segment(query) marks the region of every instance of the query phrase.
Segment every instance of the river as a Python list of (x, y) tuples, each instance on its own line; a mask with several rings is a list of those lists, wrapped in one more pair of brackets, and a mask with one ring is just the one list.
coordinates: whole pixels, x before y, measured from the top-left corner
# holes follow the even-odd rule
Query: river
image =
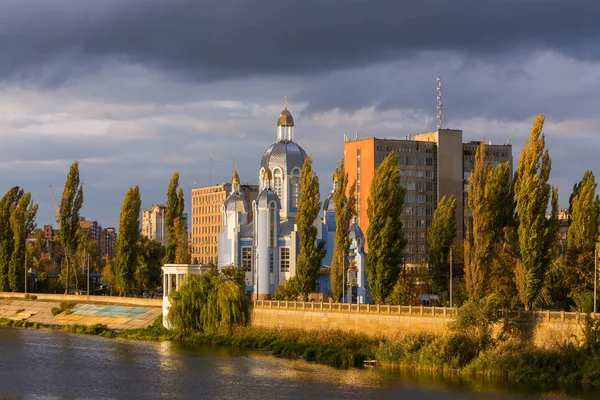
[(107, 339), (48, 330), (0, 328), (0, 399), (222, 399), (243, 400), (300, 399), (422, 399), (426, 400), (483, 399), (513, 400), (522, 399), (600, 399), (600, 392), (595, 390), (566, 392), (559, 388), (509, 384), (504, 382), (475, 379), (450, 379), (428, 374), (408, 374), (381, 368), (341, 370), (300, 361), (279, 359), (261, 353), (233, 351), (229, 349), (209, 347), (196, 347), (168, 342), (151, 342)]

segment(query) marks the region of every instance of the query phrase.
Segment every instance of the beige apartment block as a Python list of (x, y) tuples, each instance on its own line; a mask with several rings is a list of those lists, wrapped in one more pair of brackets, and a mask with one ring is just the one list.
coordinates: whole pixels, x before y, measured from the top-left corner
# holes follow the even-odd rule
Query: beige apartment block
[[(212, 263), (217, 264), (218, 244), (218, 234), (221, 232), (223, 224), (222, 217), (222, 208), (228, 195), (231, 193), (231, 183), (224, 183), (217, 185), (192, 189), (192, 194), (191, 243), (192, 263), (208, 264)], [(248, 206), (248, 222), (252, 222), (252, 203), (256, 198), (258, 191), (258, 185), (240, 185), (240, 193), (245, 199)]]

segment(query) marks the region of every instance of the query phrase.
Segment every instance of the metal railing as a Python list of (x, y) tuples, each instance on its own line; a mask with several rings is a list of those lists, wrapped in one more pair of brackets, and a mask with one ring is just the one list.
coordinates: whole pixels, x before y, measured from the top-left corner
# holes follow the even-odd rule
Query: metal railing
[[(309, 302), (289, 301), (267, 300), (255, 300), (251, 301), (255, 309), (276, 309), (306, 311), (312, 311), (336, 313), (377, 314), (382, 314), (403, 316), (441, 317), (439, 318), (454, 317), (458, 308), (426, 306), (371, 305), (363, 304), (332, 303), (326, 302)], [(587, 313), (556, 311), (534, 311), (530, 313), (523, 312), (511, 311), (512, 314), (516, 314), (527, 315), (537, 322), (562, 322), (567, 321), (578, 322), (584, 319)], [(600, 313), (595, 314), (591, 313), (589, 315), (594, 318), (600, 319)]]

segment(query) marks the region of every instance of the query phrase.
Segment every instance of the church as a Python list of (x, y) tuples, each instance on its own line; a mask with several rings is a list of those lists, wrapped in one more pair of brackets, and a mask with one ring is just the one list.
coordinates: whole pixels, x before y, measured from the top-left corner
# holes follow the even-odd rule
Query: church
[[(248, 205), (240, 192), (240, 177), (235, 169), (231, 181), (231, 192), (222, 206), (223, 226), (218, 238), (218, 269), (235, 266), (246, 273), (246, 290), (263, 299), (271, 298), (278, 286), (296, 274), (296, 262), (299, 250), (299, 238), (295, 222), (301, 187), (300, 173), (307, 153), (294, 139), (294, 120), (286, 105), (277, 120), (276, 140), (264, 152), (258, 170), (259, 193), (252, 204)], [(345, 302), (367, 303), (367, 285), (365, 271), (364, 235), (354, 221), (349, 231), (352, 241), (349, 257), (350, 265), (346, 283)], [(333, 197), (337, 186), (334, 181), (333, 188), (324, 201), (322, 215), (314, 222), (318, 232), (317, 242), (325, 241), (326, 256), (323, 260), (317, 284), (317, 292), (329, 294), (331, 290), (329, 275), (335, 235), (335, 211)], [(249, 205), (253, 210), (253, 221), (248, 224)]]

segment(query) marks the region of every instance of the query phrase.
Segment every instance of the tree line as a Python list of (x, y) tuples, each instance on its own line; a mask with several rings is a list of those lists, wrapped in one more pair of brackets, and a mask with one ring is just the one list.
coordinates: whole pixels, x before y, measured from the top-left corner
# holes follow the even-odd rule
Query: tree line
[[(141, 197), (138, 185), (127, 189), (120, 214), (118, 233), (115, 245), (115, 255), (113, 259), (101, 256), (98, 242), (81, 229), (80, 218), (84, 200), (83, 187), (80, 183), (79, 164), (75, 161), (71, 166), (67, 175), (59, 207), (59, 228), (53, 241), (46, 240), (42, 231), (36, 228), (35, 219), (39, 206), (33, 202), (30, 194), (17, 186), (10, 189), (0, 200), (0, 291), (24, 291), (26, 270), (30, 268), (38, 274), (38, 290), (53, 292), (63, 289), (66, 294), (72, 289), (79, 290), (85, 287), (84, 275), (88, 272), (102, 272), (104, 281), (111, 285), (111, 289), (120, 295), (125, 295), (128, 290), (149, 290), (162, 284), (161, 267), (162, 263), (189, 263), (190, 257), (185, 224), (183, 220), (184, 200), (182, 188), (178, 190), (179, 173), (175, 172), (170, 182), (167, 195), (167, 213), (165, 222), (169, 244), (166, 249), (159, 243), (142, 236), (140, 230)], [(48, 274), (58, 273), (58, 281), (47, 279)], [(33, 231), (34, 240), (27, 244), (27, 239)]]

